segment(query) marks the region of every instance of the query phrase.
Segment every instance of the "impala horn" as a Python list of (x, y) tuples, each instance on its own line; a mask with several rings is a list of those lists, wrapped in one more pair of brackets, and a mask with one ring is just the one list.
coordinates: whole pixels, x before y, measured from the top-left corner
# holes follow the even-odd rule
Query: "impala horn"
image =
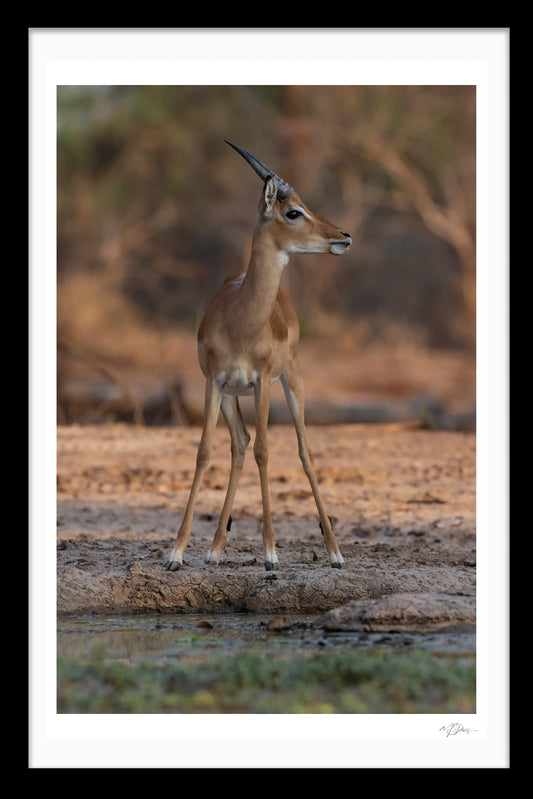
[(223, 140), (229, 145), (237, 151), (249, 164), (259, 176), (261, 179), (266, 180), (269, 176), (275, 181), (277, 189), (277, 194), (280, 200), (286, 200), (292, 192), (292, 188), (262, 162), (244, 149), (234, 144), (227, 140)]

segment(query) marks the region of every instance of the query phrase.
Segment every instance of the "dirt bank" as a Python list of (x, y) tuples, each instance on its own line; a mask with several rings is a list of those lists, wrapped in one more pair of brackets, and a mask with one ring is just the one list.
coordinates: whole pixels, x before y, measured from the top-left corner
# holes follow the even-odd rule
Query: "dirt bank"
[(345, 570), (330, 569), (311, 493), (299, 463), (294, 432), (290, 427), (274, 426), (269, 431), (272, 506), (281, 568), (275, 573), (264, 571), (260, 528), (261, 504), (256, 466), (250, 451), (238, 489), (227, 547), (219, 567), (204, 566), (203, 557), (210, 544), (224, 496), (229, 460), (229, 437), (224, 427), (217, 428), (213, 456), (198, 503), (192, 537), (180, 572), (167, 572), (162, 568), (177, 531), (190, 486), (200, 434), (200, 428), (148, 428), (124, 425), (60, 426), (58, 430), (58, 486), (57, 607), (60, 615), (94, 612), (193, 611), (327, 612), (351, 602), (341, 619), (345, 629), (352, 611), (354, 629), (421, 629), (475, 621), (475, 433), (415, 430), (396, 425), (336, 425), (309, 429), (322, 492), (346, 561)]

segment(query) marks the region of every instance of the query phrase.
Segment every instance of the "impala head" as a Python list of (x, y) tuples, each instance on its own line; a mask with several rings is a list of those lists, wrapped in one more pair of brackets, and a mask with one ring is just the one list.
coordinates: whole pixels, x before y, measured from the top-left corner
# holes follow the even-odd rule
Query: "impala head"
[(290, 186), (258, 159), (243, 149), (226, 140), (249, 164), (264, 181), (264, 185), (259, 205), (259, 225), (268, 225), (279, 251), (288, 255), (292, 253), (330, 253), (338, 256), (346, 251), (351, 243), (350, 235), (331, 223), (313, 213)]

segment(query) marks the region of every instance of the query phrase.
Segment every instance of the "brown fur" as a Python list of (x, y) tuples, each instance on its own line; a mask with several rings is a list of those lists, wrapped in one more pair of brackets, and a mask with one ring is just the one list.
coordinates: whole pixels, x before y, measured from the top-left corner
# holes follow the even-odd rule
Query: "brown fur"
[[(315, 499), (326, 546), (333, 566), (342, 567), (344, 562), (320, 495), (304, 425), (303, 386), (297, 357), (298, 320), (289, 296), (280, 286), (282, 272), (291, 252), (343, 252), (350, 244), (349, 236), (337, 227), (312, 213), (293, 190), (288, 199), (278, 201), (275, 181), (269, 178), (265, 183), (259, 205), (259, 219), (253, 237), (251, 259), (246, 273), (227, 278), (209, 305), (198, 331), (198, 357), (206, 382), (204, 423), (193, 482), (185, 514), (166, 568), (173, 570), (181, 566), (183, 552), (189, 540), (193, 513), (202, 478), (211, 456), (213, 431), (221, 408), (231, 433), (232, 464), (226, 497), (211, 549), (206, 556), (206, 563), (217, 563), (225, 544), (233, 500), (249, 437), (244, 425), (238, 402), (238, 394), (255, 394), (256, 432), (254, 454), (259, 470), (263, 507), (263, 535), (266, 569), (278, 569), (278, 563), (271, 514), (267, 470), (268, 457), (267, 428), (271, 383), (281, 378), (297, 433), (300, 457)], [(294, 219), (286, 215), (294, 211)]]

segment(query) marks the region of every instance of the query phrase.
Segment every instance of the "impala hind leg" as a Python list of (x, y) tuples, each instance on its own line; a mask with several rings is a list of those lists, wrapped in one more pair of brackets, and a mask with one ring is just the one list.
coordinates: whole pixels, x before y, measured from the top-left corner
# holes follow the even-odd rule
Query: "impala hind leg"
[(279, 563), (277, 554), (275, 550), (275, 535), (272, 522), (267, 468), (268, 462), (268, 451), (267, 430), (270, 399), (270, 383), (268, 379), (259, 378), (255, 387), (256, 433), (254, 444), (254, 455), (259, 471), (263, 511), (263, 528), (262, 533), (265, 552), (265, 570), (279, 570)]
[(303, 384), (296, 355), (281, 375), (281, 379), (290, 411), (296, 431), (300, 458), (314, 497), (320, 519), (320, 523), (325, 545), (329, 554), (332, 568), (344, 568), (345, 564), (332, 528), (331, 520), (327, 514), (319, 491), (318, 484), (313, 464), (313, 456), (308, 443), (304, 420), (304, 395)]
[(196, 458), (196, 465), (194, 477), (182, 524), (178, 532), (176, 540), (165, 565), (166, 570), (175, 571), (181, 567), (183, 552), (189, 541), (194, 510), (203, 476), (211, 458), (213, 433), (217, 423), (221, 401), (221, 395), (220, 390), (215, 381), (208, 380), (206, 384), (204, 419), (202, 434)]
[(239, 478), (244, 464), (246, 450), (250, 437), (245, 427), (237, 397), (223, 395), (221, 403), (221, 409), (228, 426), (231, 438), (231, 468), (227, 491), (223, 507), (219, 519), (217, 528), (211, 548), (205, 555), (205, 564), (217, 564), (221, 553), (226, 545), (227, 535), (231, 522), (231, 511)]

